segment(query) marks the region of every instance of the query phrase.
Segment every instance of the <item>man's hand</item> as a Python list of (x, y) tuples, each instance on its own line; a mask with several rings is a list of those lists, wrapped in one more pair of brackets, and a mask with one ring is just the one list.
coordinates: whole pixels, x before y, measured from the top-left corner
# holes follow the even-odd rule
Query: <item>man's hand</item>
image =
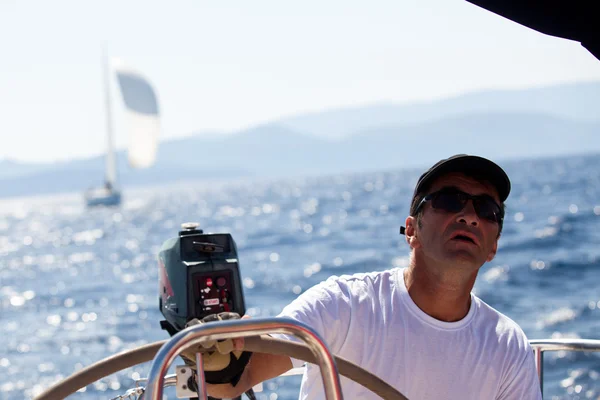
[[(203, 342), (184, 351), (181, 355), (185, 362), (191, 366), (195, 366), (195, 354), (199, 352), (203, 354), (203, 366), (205, 373), (205, 378), (207, 383), (216, 384), (229, 384), (236, 386), (252, 354), (251, 352), (243, 351), (244, 343), (243, 337), (239, 339), (228, 339), (220, 341), (211, 341)], [(193, 325), (231, 319), (239, 319), (240, 317), (237, 313), (225, 312), (224, 313), (209, 315), (201, 320), (193, 319), (186, 324), (186, 328)]]
[[(257, 384), (266, 380), (276, 377), (292, 368), (292, 363), (289, 357), (284, 355), (274, 355), (262, 353), (255, 353), (242, 371), (236, 384), (226, 383), (221, 384), (208, 380), (209, 368), (217, 368), (217, 356), (207, 364), (208, 356), (205, 348), (211, 348), (210, 343), (205, 343), (204, 346), (198, 346), (185, 351), (189, 360), (192, 360), (191, 365), (195, 366), (195, 354), (198, 350), (204, 354), (204, 368), (208, 394), (212, 397), (222, 399), (232, 399), (238, 397)], [(224, 351), (231, 349), (232, 352), (239, 351), (243, 351), (244, 345), (244, 338), (224, 340), (218, 348), (216, 342), (214, 342), (214, 350), (220, 354), (219, 347)], [(213, 316), (204, 318), (212, 321), (219, 320), (218, 317)], [(190, 325), (204, 322), (198, 321), (194, 322), (190, 321)], [(242, 319), (250, 318), (246, 314)], [(224, 318), (221, 313), (221, 319), (232, 319), (230, 318)], [(234, 319), (240, 318), (236, 313)], [(225, 343), (230, 341), (231, 345)], [(216, 374), (221, 371), (215, 371)]]

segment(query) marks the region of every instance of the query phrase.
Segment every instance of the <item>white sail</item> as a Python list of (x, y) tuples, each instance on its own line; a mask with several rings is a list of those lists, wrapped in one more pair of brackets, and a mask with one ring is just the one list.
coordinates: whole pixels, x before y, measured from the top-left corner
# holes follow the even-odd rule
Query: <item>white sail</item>
[(124, 65), (120, 60), (114, 59), (113, 66), (119, 85), (125, 107), (126, 128), (128, 139), (128, 160), (131, 167), (136, 168), (145, 168), (151, 166), (155, 161), (160, 130), (159, 111), (157, 97), (149, 81), (138, 72)]

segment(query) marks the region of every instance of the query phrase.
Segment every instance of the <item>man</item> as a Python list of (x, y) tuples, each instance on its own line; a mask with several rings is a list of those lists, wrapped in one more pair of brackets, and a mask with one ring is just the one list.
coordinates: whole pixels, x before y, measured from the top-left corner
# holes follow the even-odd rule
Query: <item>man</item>
[[(477, 156), (457, 155), (437, 163), (421, 176), (415, 189), (409, 215), (401, 229), (411, 250), (409, 266), (405, 268), (330, 278), (305, 292), (283, 310), (280, 315), (298, 320), (314, 328), (323, 338), (333, 353), (351, 361), (380, 377), (411, 399), (542, 399), (532, 351), (525, 335), (517, 324), (488, 305), (471, 293), (479, 270), (484, 263), (492, 260), (496, 253), (503, 223), (504, 203), (510, 192), (510, 181), (505, 172), (492, 161)], [(262, 381), (276, 376), (303, 362), (283, 356), (253, 354), (237, 385), (208, 385), (212, 396), (233, 397)], [(317, 366), (309, 365), (302, 383), (300, 399), (320, 399), (325, 398)], [(378, 399), (376, 395), (342, 376), (342, 389), (346, 399)]]

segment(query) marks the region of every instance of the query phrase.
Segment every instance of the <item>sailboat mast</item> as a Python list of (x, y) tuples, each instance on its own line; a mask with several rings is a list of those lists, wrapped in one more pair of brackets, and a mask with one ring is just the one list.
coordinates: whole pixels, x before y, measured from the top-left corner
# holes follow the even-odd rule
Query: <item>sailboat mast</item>
[(114, 137), (112, 115), (111, 95), (110, 88), (110, 72), (111, 74), (107, 51), (105, 47), (103, 56), (104, 74), (105, 107), (106, 121), (107, 147), (105, 171), (105, 183), (114, 186), (116, 179), (116, 162), (114, 144)]

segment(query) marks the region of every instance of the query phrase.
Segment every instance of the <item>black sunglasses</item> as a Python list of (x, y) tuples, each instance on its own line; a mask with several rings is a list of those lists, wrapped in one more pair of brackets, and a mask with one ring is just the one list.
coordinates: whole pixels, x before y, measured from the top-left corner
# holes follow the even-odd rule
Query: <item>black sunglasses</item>
[(440, 190), (429, 194), (424, 197), (416, 208), (417, 213), (426, 202), (431, 202), (432, 208), (442, 210), (451, 213), (457, 213), (464, 209), (469, 200), (473, 201), (473, 206), (478, 217), (484, 219), (501, 224), (504, 217), (504, 213), (502, 209), (490, 195), (472, 195), (455, 188), (449, 188), (443, 188)]

